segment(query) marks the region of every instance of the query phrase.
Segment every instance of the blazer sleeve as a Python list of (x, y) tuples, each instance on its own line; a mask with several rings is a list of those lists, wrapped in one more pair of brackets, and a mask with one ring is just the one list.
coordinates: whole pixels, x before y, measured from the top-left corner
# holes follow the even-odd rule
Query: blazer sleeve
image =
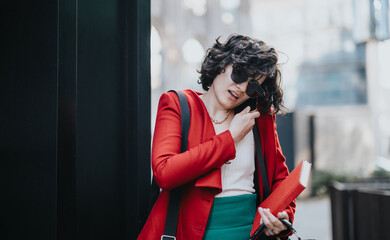
[(221, 167), (227, 161), (235, 158), (235, 148), (233, 139), (229, 130), (214, 136), (197, 146), (187, 149), (188, 150), (180, 154), (181, 136), (181, 117), (179, 101), (176, 93), (164, 93), (161, 97), (159, 103), (154, 134), (152, 149), (152, 167), (155, 178), (157, 182), (162, 189), (171, 189), (177, 187), (195, 179), (212, 170)]

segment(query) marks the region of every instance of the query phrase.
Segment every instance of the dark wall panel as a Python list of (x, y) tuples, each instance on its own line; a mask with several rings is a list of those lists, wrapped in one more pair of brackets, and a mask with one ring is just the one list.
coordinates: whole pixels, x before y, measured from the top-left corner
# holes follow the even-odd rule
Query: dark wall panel
[(57, 1), (7, 1), (1, 3), (2, 14), (1, 21), (3, 32), (2, 38), (6, 41), (1, 50), (0, 91), (1, 112), (0, 117), (0, 150), (1, 218), (1, 235), (7, 239), (31, 239), (31, 235), (36, 239), (54, 239), (56, 230), (56, 168), (57, 120)]
[(58, 57), (59, 61), (58, 70), (58, 149), (57, 166), (58, 176), (57, 181), (58, 187), (57, 196), (57, 239), (61, 240), (76, 239), (77, 220), (76, 201), (76, 163), (77, 112), (77, 43), (77, 0), (70, 0), (64, 1), (62, 0), (58, 2)]
[(7, 1), (0, 3), (4, 13), (0, 16), (6, 33), (4, 54), (1, 55), (1, 80), (0, 169), (2, 194), (1, 203), (1, 230), (6, 239), (135, 239), (148, 215), (148, 192), (150, 177), (150, 15), (150, 1), (107, 0), (85, 1), (72, 0), (46, 1)]
[[(130, 239), (136, 239), (137, 236), (146, 220), (148, 213), (149, 188), (151, 180), (150, 173), (150, 140), (151, 136), (150, 121), (150, 88), (150, 67), (149, 63), (150, 59), (150, 1), (144, 1), (140, 0), (137, 5), (127, 3), (125, 6), (126, 16), (126, 24), (125, 29), (137, 29), (137, 33), (138, 39), (134, 39), (134, 31), (126, 31), (125, 39), (128, 44), (126, 46), (126, 79), (129, 79), (127, 89), (128, 89), (127, 98), (127, 120), (129, 130), (127, 134), (128, 144), (127, 179), (126, 183), (127, 195), (127, 224), (132, 227), (128, 230)], [(132, 79), (138, 79), (136, 82)]]
[(146, 1), (125, 1), (119, 0), (79, 1), (60, 1), (59, 6), (60, 15), (59, 22), (59, 60), (59, 112), (61, 116), (59, 120), (59, 152), (58, 235), (60, 239), (135, 239), (147, 216), (147, 203), (150, 174), (150, 49), (150, 4)]
[(127, 124), (125, 120), (125, 97), (124, 58), (123, 35), (124, 29), (120, 23), (123, 23), (123, 8), (120, 1), (80, 1), (78, 7), (78, 41), (77, 105), (77, 176), (78, 218), (79, 222), (78, 235), (81, 239), (125, 239), (125, 161), (128, 161), (125, 152), (125, 133)]

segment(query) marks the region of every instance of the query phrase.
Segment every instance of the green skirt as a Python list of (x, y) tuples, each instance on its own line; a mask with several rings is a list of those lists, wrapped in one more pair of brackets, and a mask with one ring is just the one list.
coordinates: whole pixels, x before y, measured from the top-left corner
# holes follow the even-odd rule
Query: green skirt
[(256, 212), (256, 194), (250, 194), (244, 195), (218, 198), (215, 198), (208, 220), (205, 232), (203, 238), (203, 240), (219, 239), (248, 240), (250, 236), (250, 233)]

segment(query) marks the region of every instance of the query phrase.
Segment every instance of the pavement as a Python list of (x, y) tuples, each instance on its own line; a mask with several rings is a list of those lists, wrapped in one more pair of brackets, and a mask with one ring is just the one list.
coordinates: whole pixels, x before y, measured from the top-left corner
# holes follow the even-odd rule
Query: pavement
[[(297, 204), (294, 223), (294, 227), (299, 235), (302, 239), (331, 240), (332, 240), (331, 217), (331, 209), (330, 200), (329, 196), (321, 196), (323, 197), (305, 198), (301, 199), (297, 199)], [(294, 235), (290, 239), (297, 239)]]

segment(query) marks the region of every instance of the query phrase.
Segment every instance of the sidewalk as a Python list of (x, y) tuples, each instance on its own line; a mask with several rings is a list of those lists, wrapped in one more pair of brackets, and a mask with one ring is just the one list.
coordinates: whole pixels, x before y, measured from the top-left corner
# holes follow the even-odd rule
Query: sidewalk
[[(331, 223), (331, 211), (330, 200), (329, 196), (322, 196), (324, 197), (301, 199), (297, 199), (297, 206), (296, 210), (294, 223), (294, 227), (297, 231), (299, 236), (303, 239), (330, 240), (332, 240)], [(296, 239), (296, 237), (292, 235), (291, 239)]]

